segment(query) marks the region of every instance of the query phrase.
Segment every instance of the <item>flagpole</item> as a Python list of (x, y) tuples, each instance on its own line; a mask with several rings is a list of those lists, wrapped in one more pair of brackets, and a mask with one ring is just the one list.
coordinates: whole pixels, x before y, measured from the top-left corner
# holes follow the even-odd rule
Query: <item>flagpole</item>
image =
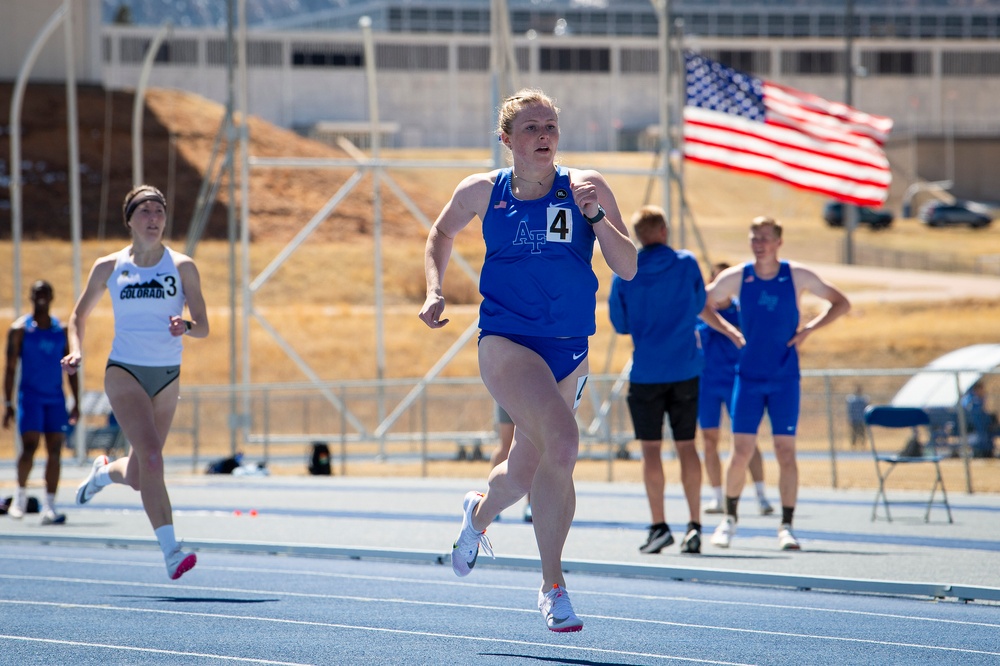
[[(847, 106), (853, 106), (853, 44), (854, 22), (854, 0), (846, 0), (845, 11), (845, 51), (844, 55), (845, 79), (844, 101)], [(855, 264), (853, 234), (858, 225), (859, 219), (859, 211), (857, 205), (845, 203), (843, 205), (843, 222), (845, 231), (844, 244), (844, 264), (851, 265)]]
[(670, 64), (669, 5), (669, 0), (651, 0), (657, 12), (661, 42), (659, 57), (660, 77), (660, 129), (661, 183), (663, 202), (663, 208), (666, 214), (668, 226), (672, 220), (671, 191), (671, 169), (670, 154), (671, 150), (669, 100)]

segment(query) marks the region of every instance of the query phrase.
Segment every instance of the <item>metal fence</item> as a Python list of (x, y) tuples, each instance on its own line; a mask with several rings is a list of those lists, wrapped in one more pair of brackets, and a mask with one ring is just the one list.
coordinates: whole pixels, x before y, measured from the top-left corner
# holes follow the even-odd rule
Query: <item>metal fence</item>
[[(167, 451), (173, 456), (189, 457), (194, 472), (213, 460), (234, 455), (230, 428), (239, 427), (236, 449), (249, 459), (304, 474), (313, 443), (326, 443), (331, 451), (334, 474), (345, 475), (392, 474), (428, 476), (459, 475), (482, 476), (485, 471), (471, 467), (455, 469), (455, 463), (485, 461), (496, 442), (493, 401), (477, 377), (438, 379), (419, 390), (419, 379), (256, 385), (244, 390), (227, 386), (184, 387)], [(860, 385), (872, 404), (888, 404), (916, 369), (872, 370), (803, 370), (801, 404), (797, 446), (803, 484), (835, 488), (875, 486), (871, 454), (867, 447), (851, 449), (846, 399)], [(577, 416), (581, 432), (580, 468), (589, 480), (641, 482), (640, 455), (626, 404), (627, 378), (613, 375), (593, 375)], [(968, 460), (968, 446), (956, 446), (957, 459), (945, 461), (946, 482), (953, 491), (975, 492), (978, 462)], [(776, 482), (778, 470), (771, 454), (771, 436), (766, 418), (759, 437), (770, 484)], [(664, 459), (674, 462), (669, 430), (665, 424)], [(239, 423), (234, 413), (250, 414), (250, 423)], [(415, 393), (405, 409), (396, 409)]]

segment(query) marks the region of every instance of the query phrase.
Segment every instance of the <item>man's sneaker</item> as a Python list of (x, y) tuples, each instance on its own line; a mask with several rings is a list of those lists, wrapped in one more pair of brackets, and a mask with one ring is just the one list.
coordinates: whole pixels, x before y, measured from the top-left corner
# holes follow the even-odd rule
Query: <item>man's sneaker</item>
[(107, 455), (100, 455), (94, 458), (90, 474), (78, 488), (76, 496), (76, 503), (80, 505), (84, 504), (94, 497), (102, 488), (96, 485), (95, 481), (96, 473), (102, 466), (107, 465), (109, 461)]
[(664, 548), (674, 543), (674, 539), (668, 527), (664, 522), (650, 526), (647, 540), (639, 549), (640, 552), (646, 554), (654, 554), (658, 553)]
[(687, 554), (697, 554), (701, 552), (701, 534), (699, 530), (694, 528), (689, 529), (681, 543), (680, 552)]
[(583, 626), (582, 620), (574, 613), (567, 591), (555, 583), (548, 592), (539, 591), (538, 607), (542, 614), (548, 629), (555, 632), (573, 632), (582, 630)]
[(716, 546), (722, 548), (729, 548), (732, 538), (736, 532), (736, 520), (731, 516), (726, 516), (724, 520), (716, 528), (711, 539), (711, 543)]
[(724, 514), (724, 508), (721, 502), (716, 499), (712, 499), (706, 506), (703, 513), (710, 514)]
[(65, 514), (58, 513), (52, 508), (44, 510), (42, 517), (42, 525), (60, 525), (65, 523), (66, 519)]
[(452, 553), (452, 564), (454, 572), (461, 577), (467, 576), (475, 566), (477, 560), (480, 547), (490, 556), (494, 557), (492, 546), (484, 531), (478, 532), (472, 527), (472, 516), (476, 506), (483, 499), (484, 495), (475, 491), (471, 491), (465, 495), (463, 503), (463, 520), (460, 534), (454, 543)]
[(792, 550), (796, 551), (801, 550), (801, 546), (792, 531), (790, 524), (782, 524), (778, 533), (779, 546), (781, 550)]
[(10, 504), (7, 511), (8, 516), (15, 519), (22, 519), (26, 513), (27, 507), (27, 497), (23, 495), (19, 498), (16, 494), (11, 500)]
[(523, 517), (524, 522), (531, 523), (533, 522), (533, 518), (532, 509), (530, 502), (525, 505)]
[(764, 498), (760, 498), (759, 503), (759, 509), (760, 515), (765, 516), (772, 515), (775, 511), (772, 505)]
[(197, 562), (197, 556), (193, 553), (187, 553), (182, 551), (179, 543), (178, 546), (165, 558), (167, 573), (171, 580), (177, 580), (185, 573), (193, 568)]

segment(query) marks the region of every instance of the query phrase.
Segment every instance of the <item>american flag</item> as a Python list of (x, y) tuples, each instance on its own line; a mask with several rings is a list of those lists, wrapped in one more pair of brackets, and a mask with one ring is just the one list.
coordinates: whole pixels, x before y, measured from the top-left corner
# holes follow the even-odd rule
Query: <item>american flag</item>
[(893, 125), (892, 119), (862, 112), (851, 107), (757, 78), (688, 51), (686, 55), (686, 104), (684, 110), (684, 156), (692, 161), (768, 177), (802, 189), (818, 192), (849, 203), (866, 206), (879, 206), (885, 201), (891, 179), (889, 164), (882, 147)]

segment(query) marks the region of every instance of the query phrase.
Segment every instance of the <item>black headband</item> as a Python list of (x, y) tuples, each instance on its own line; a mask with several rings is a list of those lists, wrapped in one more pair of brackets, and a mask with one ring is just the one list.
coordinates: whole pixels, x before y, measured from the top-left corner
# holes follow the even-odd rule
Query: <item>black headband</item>
[(125, 218), (126, 222), (129, 221), (136, 208), (143, 203), (149, 201), (156, 201), (166, 208), (166, 203), (163, 197), (159, 192), (153, 191), (147, 191), (135, 197), (127, 206), (125, 212)]

